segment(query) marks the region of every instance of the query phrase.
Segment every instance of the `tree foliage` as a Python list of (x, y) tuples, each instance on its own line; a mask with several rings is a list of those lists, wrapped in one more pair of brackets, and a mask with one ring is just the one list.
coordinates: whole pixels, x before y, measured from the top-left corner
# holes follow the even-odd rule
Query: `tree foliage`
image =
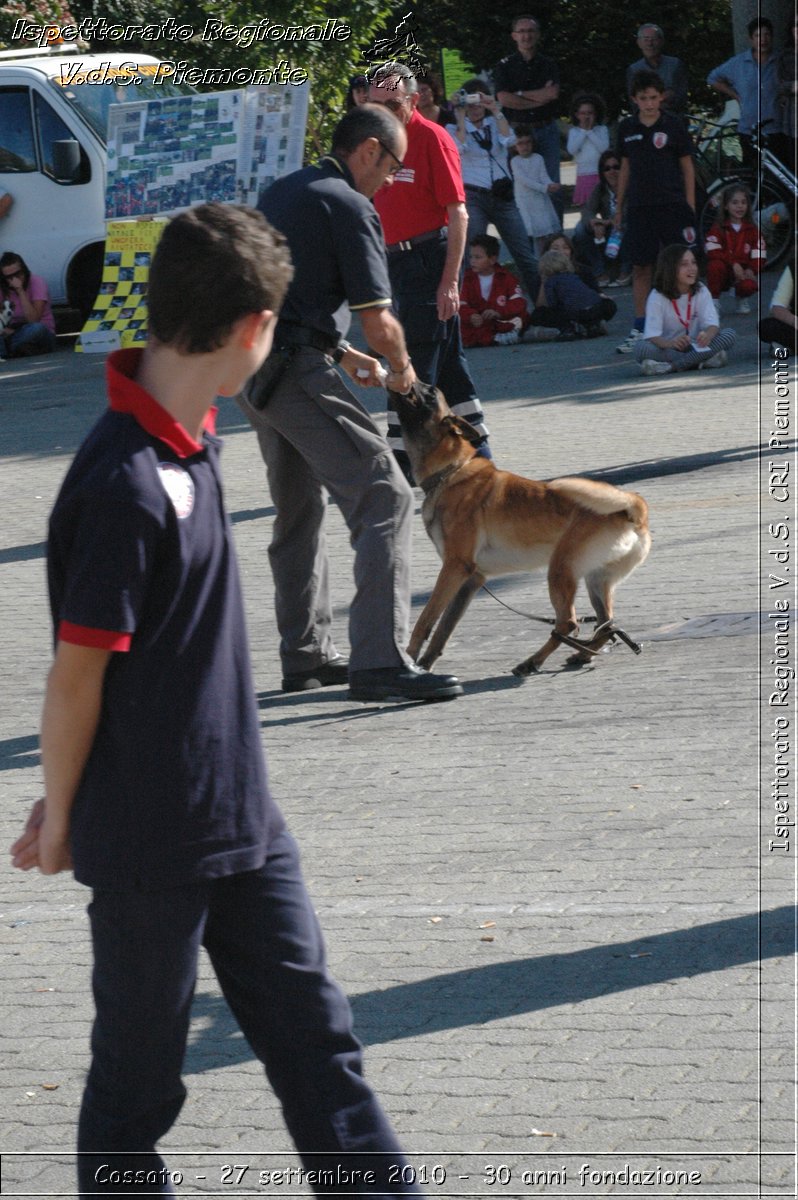
[(543, 51), (553, 57), (560, 67), (562, 114), (567, 115), (571, 96), (580, 91), (598, 92), (606, 100), (609, 113), (614, 117), (626, 106), (625, 77), (626, 67), (641, 56), (635, 40), (636, 28), (645, 21), (655, 20), (666, 32), (665, 53), (684, 59), (689, 73), (693, 107), (716, 106), (717, 98), (703, 82), (710, 69), (733, 53), (730, 0), (709, 0), (688, 9), (681, 0), (660, 0), (653, 8), (649, 0), (608, 0), (588, 12), (582, 0), (546, 0), (489, 6), (469, 0), (435, 0), (434, 5), (422, 2), (416, 7), (421, 45), (434, 58), (440, 47), (458, 49), (478, 71), (491, 70), (500, 59), (515, 49), (509, 33), (513, 16), (528, 12), (538, 17), (544, 30)]

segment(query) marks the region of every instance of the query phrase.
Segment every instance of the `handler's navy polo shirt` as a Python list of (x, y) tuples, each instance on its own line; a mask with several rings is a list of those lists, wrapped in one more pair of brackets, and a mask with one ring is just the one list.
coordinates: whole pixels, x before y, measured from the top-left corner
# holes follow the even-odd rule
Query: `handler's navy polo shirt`
[(282, 816), (269, 795), (252, 680), (238, 572), (218, 469), (219, 442), (207, 425), (200, 444), (133, 380), (141, 351), (125, 350), (110, 356), (107, 369), (110, 406), (83, 443), (64, 481), (49, 521), (48, 570), (51, 609), (58, 640), (113, 650), (106, 674), (99, 727), (74, 802), (71, 829), (75, 878), (92, 887), (159, 888), (256, 869), (264, 863), (268, 842), (283, 826)]
[(624, 119), (620, 124), (618, 132), (618, 153), (629, 159), (630, 173), (626, 197), (626, 209), (642, 207), (683, 204), (687, 201), (680, 159), (693, 153), (693, 144), (683, 121), (667, 113), (661, 113), (657, 121), (651, 126), (644, 125), (637, 116)]
[(343, 162), (331, 155), (315, 164), (277, 180), (261, 196), (257, 207), (287, 239), (295, 271), (280, 312), (280, 322), (291, 322), (323, 334), (334, 345), (349, 332), (350, 310), (391, 306), (391, 295), (381, 223), (370, 200), (356, 190), (351, 173)]

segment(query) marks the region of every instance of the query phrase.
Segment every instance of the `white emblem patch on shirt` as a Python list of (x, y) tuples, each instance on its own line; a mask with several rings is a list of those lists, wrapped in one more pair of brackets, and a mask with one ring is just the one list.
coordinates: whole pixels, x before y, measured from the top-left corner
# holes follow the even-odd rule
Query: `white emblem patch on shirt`
[(654, 134), (653, 141), (654, 148), (660, 149), (664, 148), (668, 141), (668, 134), (662, 131), (659, 131)]
[(193, 481), (188, 473), (177, 465), (171, 463), (159, 462), (158, 469), (160, 480), (173, 505), (176, 514), (179, 519), (186, 519), (193, 511), (195, 494)]

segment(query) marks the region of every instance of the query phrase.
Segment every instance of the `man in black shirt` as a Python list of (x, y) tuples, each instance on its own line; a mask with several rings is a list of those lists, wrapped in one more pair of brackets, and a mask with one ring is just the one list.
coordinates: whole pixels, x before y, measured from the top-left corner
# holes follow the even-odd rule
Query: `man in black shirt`
[[(542, 155), (550, 180), (560, 182), (560, 134), (558, 125), (559, 71), (557, 63), (537, 50), (541, 35), (539, 22), (531, 15), (521, 15), (513, 19), (511, 36), (518, 50), (501, 60), (494, 69), (494, 82), (497, 98), (508, 120), (515, 128), (533, 131), (536, 149)], [(551, 195), (561, 221), (563, 215), (561, 193)]]

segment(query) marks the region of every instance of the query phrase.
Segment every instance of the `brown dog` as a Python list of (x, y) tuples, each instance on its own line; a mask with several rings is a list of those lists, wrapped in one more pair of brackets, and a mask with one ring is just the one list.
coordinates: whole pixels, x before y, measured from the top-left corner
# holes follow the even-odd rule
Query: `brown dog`
[[(497, 469), (493, 462), (473, 454), (480, 437), (469, 423), (453, 414), (439, 390), (418, 382), (408, 396), (390, 393), (392, 407), (396, 410), (416, 481), (425, 493), (422, 517), (443, 564), (432, 593), (413, 630), (407, 652), (426, 669), (440, 656), (450, 635), (474, 595), (489, 576), (548, 567), (549, 594), (555, 611), (554, 632), (537, 652), (514, 668), (514, 674), (523, 676), (538, 670), (564, 637), (571, 638), (577, 630), (574, 602), (579, 580), (584, 578), (597, 621), (596, 633), (568, 660), (569, 666), (587, 663), (612, 636), (613, 594), (616, 585), (647, 558), (650, 547), (646, 502), (638, 495), (601, 482), (566, 477), (545, 484)], [(425, 654), (418, 656), (439, 618), (439, 622)]]

